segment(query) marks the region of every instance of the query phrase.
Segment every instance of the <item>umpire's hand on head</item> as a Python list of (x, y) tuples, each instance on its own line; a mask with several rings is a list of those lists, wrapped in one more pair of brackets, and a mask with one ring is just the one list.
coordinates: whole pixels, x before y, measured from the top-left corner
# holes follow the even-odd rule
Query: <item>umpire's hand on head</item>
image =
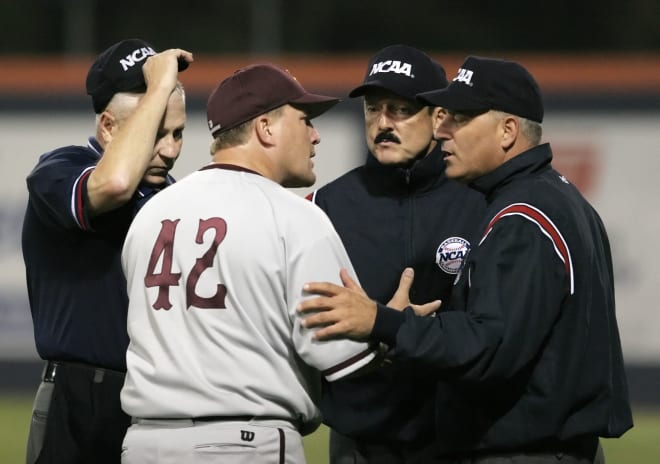
[(143, 74), (148, 88), (159, 85), (170, 90), (174, 89), (178, 79), (178, 72), (188, 67), (188, 64), (193, 61), (193, 56), (191, 52), (181, 49), (169, 49), (149, 57), (142, 68)]

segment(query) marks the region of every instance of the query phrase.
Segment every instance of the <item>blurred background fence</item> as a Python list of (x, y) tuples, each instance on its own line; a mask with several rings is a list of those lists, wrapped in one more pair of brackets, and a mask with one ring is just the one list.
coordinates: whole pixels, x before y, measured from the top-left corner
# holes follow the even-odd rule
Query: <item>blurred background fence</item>
[[(618, 315), (634, 401), (660, 402), (660, 318), (655, 290), (660, 282), (659, 248), (660, 222), (655, 199), (660, 198), (660, 147), (660, 56), (644, 58), (615, 55), (578, 55), (515, 53), (511, 57), (524, 63), (537, 77), (544, 92), (546, 111), (543, 138), (553, 144), (558, 169), (577, 185), (601, 213), (611, 236), (615, 262)], [(0, 388), (31, 388), (39, 364), (34, 350), (20, 246), (20, 231), (26, 199), (25, 178), (39, 155), (55, 147), (70, 144), (83, 144), (94, 129), (94, 119), (88, 98), (84, 93), (84, 80), (92, 55), (74, 58), (50, 57), (0, 57), (0, 162), (4, 178), (0, 188)], [(328, 54), (252, 56), (197, 55), (195, 63), (180, 77), (187, 90), (189, 114), (183, 151), (174, 172), (179, 178), (208, 162), (209, 135), (206, 127), (204, 105), (206, 97), (219, 80), (249, 62), (269, 60), (287, 68), (309, 88), (342, 96), (361, 81), (370, 54), (332, 55)], [(316, 160), (319, 187), (364, 160), (365, 152), (360, 102), (345, 98), (337, 108), (316, 120), (322, 137)], [(464, 57), (454, 53), (432, 53), (452, 76)], [(302, 195), (311, 189), (300, 189)]]

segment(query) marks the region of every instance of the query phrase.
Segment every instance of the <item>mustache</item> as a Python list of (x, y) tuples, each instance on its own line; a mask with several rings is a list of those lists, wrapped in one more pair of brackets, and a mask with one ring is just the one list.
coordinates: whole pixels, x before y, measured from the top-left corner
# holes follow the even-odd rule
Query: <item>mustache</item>
[(397, 143), (400, 143), (400, 141), (396, 135), (395, 135), (391, 132), (381, 132), (375, 137), (374, 142), (376, 144), (381, 142), (386, 141)]

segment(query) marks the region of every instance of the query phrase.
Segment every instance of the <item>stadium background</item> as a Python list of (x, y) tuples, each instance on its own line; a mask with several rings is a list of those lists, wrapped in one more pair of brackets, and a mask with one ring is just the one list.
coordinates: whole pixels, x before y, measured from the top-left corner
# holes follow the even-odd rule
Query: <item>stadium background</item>
[[(313, 2), (274, 0), (228, 1), (192, 0), (184, 5), (159, 1), (101, 3), (89, 0), (0, 0), (0, 168), (5, 176), (0, 185), (0, 441), (0, 463), (20, 462), (29, 416), (29, 402), (38, 383), (40, 363), (34, 350), (20, 249), (20, 230), (26, 198), (24, 179), (40, 154), (58, 145), (83, 143), (93, 130), (94, 120), (84, 89), (84, 76), (95, 53), (125, 36), (147, 38), (157, 49), (178, 46), (194, 51), (196, 62), (180, 77), (187, 90), (189, 115), (182, 156), (174, 171), (178, 178), (207, 163), (209, 139), (203, 106), (207, 95), (220, 79), (245, 64), (267, 60), (287, 68), (309, 89), (343, 96), (361, 80), (370, 54), (390, 43), (405, 43), (424, 49), (440, 61), (452, 77), (466, 54), (479, 54), (519, 60), (537, 76), (545, 97), (544, 139), (553, 143), (558, 168), (581, 189), (601, 213), (610, 233), (614, 255), (618, 314), (637, 426), (614, 446), (622, 446), (625, 463), (657, 462), (660, 452), (660, 339), (657, 335), (660, 323), (656, 291), (660, 282), (659, 250), (660, 222), (656, 204), (660, 194), (660, 47), (660, 3), (652, 0), (581, 2), (581, 15), (572, 2), (554, 2), (543, 5), (519, 1), (507, 2), (506, 7), (422, 0), (402, 3), (388, 0)], [(336, 109), (316, 120), (322, 137), (315, 161), (319, 187), (362, 161), (365, 153), (359, 102), (345, 99)], [(323, 446), (323, 431), (314, 438), (314, 446)]]

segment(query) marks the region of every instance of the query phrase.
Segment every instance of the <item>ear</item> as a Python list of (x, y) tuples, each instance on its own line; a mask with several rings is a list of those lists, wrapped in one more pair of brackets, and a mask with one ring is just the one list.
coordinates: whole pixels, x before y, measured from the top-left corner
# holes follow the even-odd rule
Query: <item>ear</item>
[(104, 146), (108, 144), (112, 139), (114, 131), (117, 126), (117, 121), (113, 114), (105, 110), (99, 117), (99, 121), (97, 127), (97, 138), (102, 142)]
[(444, 108), (440, 107), (434, 107), (431, 114), (432, 114), (432, 119), (434, 123), (434, 127), (441, 123), (445, 118), (447, 116), (447, 112)]
[(443, 123), (449, 115), (446, 109), (439, 107), (435, 107), (432, 112), (432, 122), (433, 132), (432, 132), (434, 140), (439, 140), (445, 138), (442, 134), (441, 127)]
[(508, 151), (516, 142), (518, 138), (520, 129), (520, 121), (517, 117), (510, 115), (506, 115), (500, 121), (501, 129), (501, 145), (504, 151)]
[(254, 129), (258, 138), (262, 144), (267, 145), (274, 145), (274, 134), (273, 136), (274, 129), (271, 118), (266, 115), (261, 115), (256, 118), (254, 122)]

